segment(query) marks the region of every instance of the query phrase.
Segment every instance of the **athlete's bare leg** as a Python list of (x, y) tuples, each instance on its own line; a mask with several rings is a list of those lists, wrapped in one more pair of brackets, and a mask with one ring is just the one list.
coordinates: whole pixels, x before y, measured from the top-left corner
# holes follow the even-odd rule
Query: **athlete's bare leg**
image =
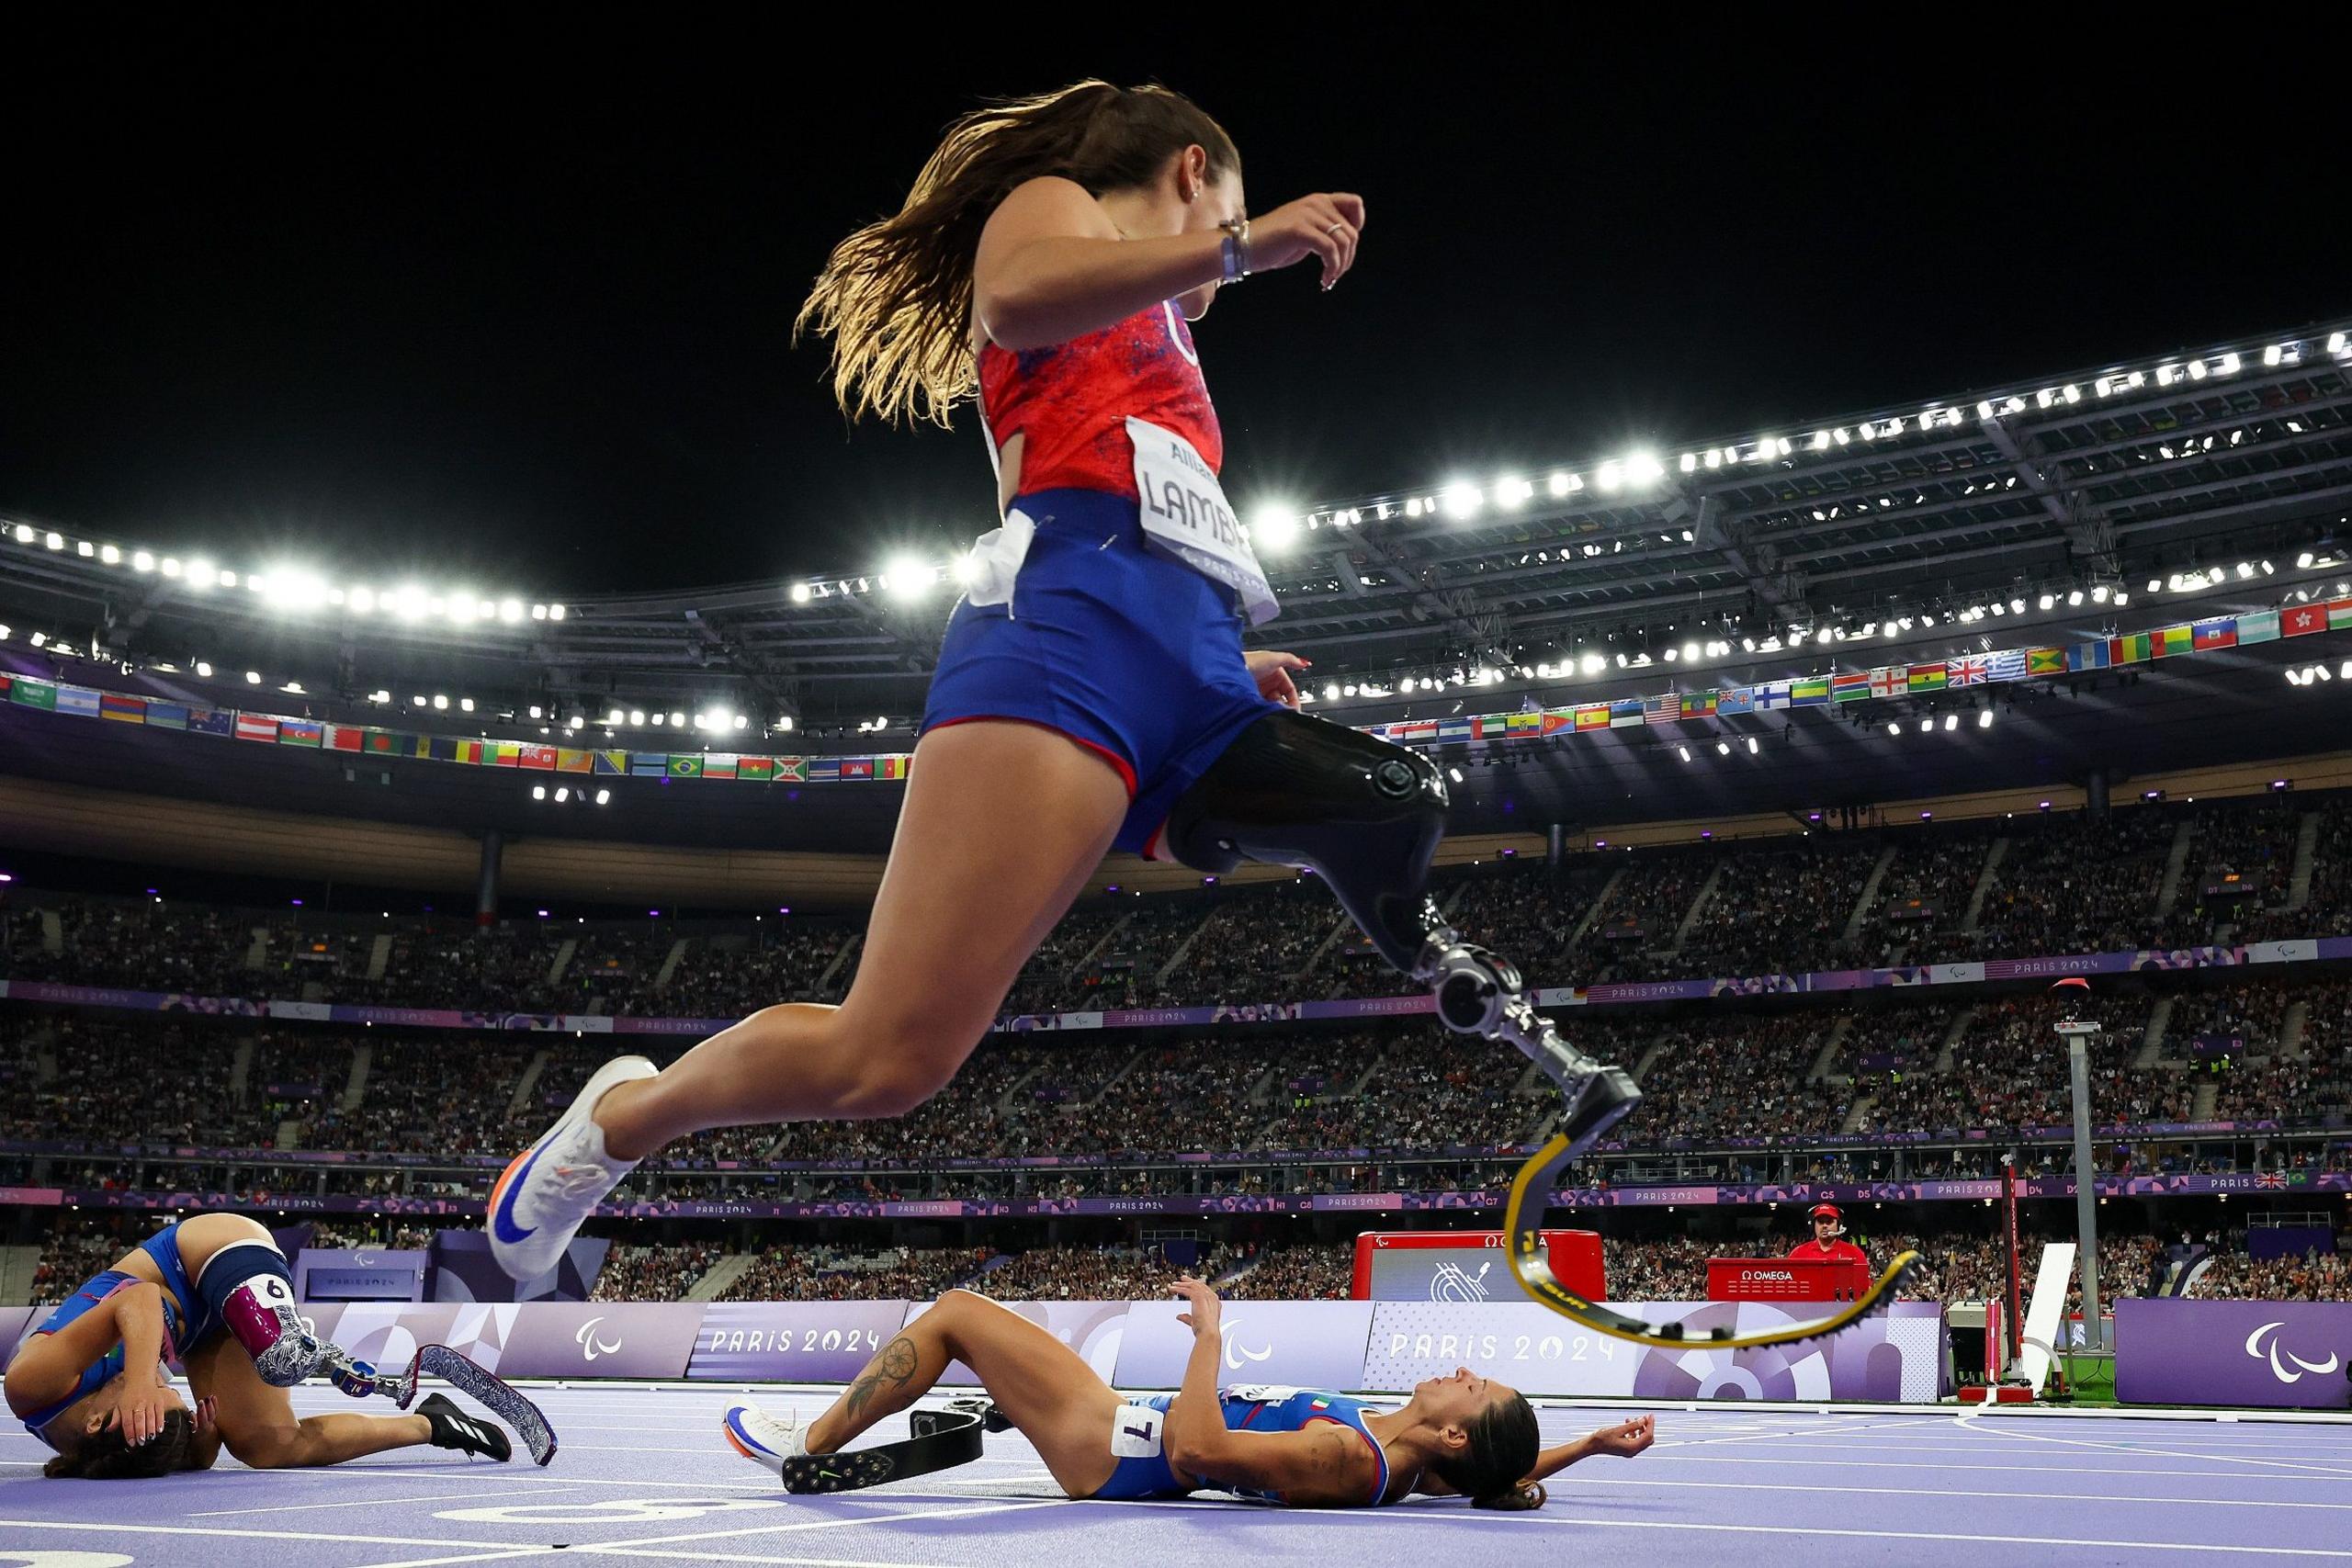
[(229, 1334), (216, 1335), (186, 1359), (191, 1388), (198, 1397), (216, 1401), (215, 1420), (223, 1444), (238, 1461), (254, 1469), (322, 1466), (391, 1450), (424, 1445), (432, 1439), (432, 1427), (424, 1415), (371, 1416), (343, 1414), (296, 1417), (287, 1390), (264, 1382), (247, 1353)]
[(808, 1427), (806, 1441), (809, 1454), (839, 1450), (883, 1417), (905, 1409), (932, 1388), (951, 1361), (960, 1359), (975, 1372), (1001, 1414), (1034, 1444), (1058, 1484), (1072, 1497), (1087, 1497), (1107, 1483), (1118, 1464), (1109, 1448), (1114, 1419), (1122, 1401), (1077, 1353), (1043, 1328), (973, 1292), (948, 1291), (882, 1348), (841, 1397)]
[(945, 1084), (988, 1030), (1020, 970), (1101, 863), (1129, 805), (1123, 780), (1105, 760), (1060, 734), (1023, 723), (979, 721), (937, 729), (919, 742), (899, 822), (852, 989), (840, 1008), (803, 1003), (767, 1008), (705, 1042), (658, 1076), (616, 1086), (598, 1104), (594, 1117), (615, 1158), (637, 1159), (675, 1138), (708, 1127), (799, 1120), (888, 1117), (910, 1111)]

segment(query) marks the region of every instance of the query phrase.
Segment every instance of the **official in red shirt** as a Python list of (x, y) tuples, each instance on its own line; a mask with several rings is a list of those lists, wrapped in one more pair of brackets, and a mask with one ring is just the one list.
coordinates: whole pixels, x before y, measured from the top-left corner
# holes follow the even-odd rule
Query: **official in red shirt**
[(1868, 1269), (1867, 1259), (1860, 1247), (1842, 1238), (1841, 1213), (1835, 1204), (1825, 1201), (1815, 1206), (1810, 1212), (1814, 1231), (1814, 1239), (1797, 1244), (1788, 1256), (1793, 1259), (1848, 1262)]

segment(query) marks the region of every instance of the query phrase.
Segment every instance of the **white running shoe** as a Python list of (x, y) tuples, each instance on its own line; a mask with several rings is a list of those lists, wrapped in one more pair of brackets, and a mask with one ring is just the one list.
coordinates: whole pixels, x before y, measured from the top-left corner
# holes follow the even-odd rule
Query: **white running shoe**
[(797, 1418), (797, 1411), (778, 1419), (752, 1405), (734, 1405), (726, 1410), (722, 1429), (731, 1446), (741, 1454), (757, 1463), (772, 1474), (780, 1474), (784, 1461), (806, 1456), (805, 1431)]
[(660, 1068), (645, 1057), (629, 1055), (609, 1062), (594, 1073), (564, 1115), (548, 1133), (508, 1165), (492, 1190), (488, 1210), (491, 1248), (501, 1269), (519, 1283), (534, 1279), (553, 1268), (595, 1206), (634, 1169), (638, 1161), (615, 1159), (606, 1153), (603, 1131), (593, 1120), (593, 1110), (607, 1090), (623, 1082), (658, 1076)]

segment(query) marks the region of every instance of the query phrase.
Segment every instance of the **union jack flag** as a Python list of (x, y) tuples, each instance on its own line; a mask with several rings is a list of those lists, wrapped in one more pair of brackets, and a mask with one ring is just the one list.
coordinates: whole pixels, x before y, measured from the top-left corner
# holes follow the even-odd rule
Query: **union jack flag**
[(2288, 1185), (2283, 1174), (2273, 1172), (2261, 1172), (2256, 1176), (2256, 1187), (2263, 1189), (2280, 1189)]
[(1958, 687), (1988, 682), (1992, 678), (1993, 656), (1981, 654), (1951, 660), (1948, 664), (1948, 686)]

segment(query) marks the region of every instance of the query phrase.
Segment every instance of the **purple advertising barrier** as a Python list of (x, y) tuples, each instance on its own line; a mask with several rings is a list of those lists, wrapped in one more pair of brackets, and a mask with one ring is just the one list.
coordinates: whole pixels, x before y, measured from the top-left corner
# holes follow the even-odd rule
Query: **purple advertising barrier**
[[(1103, 1382), (1113, 1382), (1123, 1347), (1125, 1322), (1133, 1302), (1091, 1302), (1047, 1301), (1044, 1302), (1004, 1302), (997, 1303), (1017, 1315), (1047, 1330), (1056, 1339), (1076, 1350)], [(942, 1384), (977, 1386), (981, 1380), (961, 1360), (951, 1362), (939, 1380)], [(910, 1324), (937, 1303), (923, 1302), (910, 1303), (905, 1321)]]
[(304, 1247), (296, 1254), (293, 1265), (295, 1295), (300, 1301), (423, 1301), (430, 1255), (424, 1250), (331, 1249)]
[[(1875, 1402), (1933, 1403), (1940, 1396), (1943, 1334), (1941, 1305), (1909, 1302), (1819, 1340), (1743, 1351), (1667, 1350), (1639, 1346), (1592, 1333), (1532, 1302), (1442, 1303), (1376, 1303), (1359, 1387), (1401, 1394), (1424, 1379), (1450, 1376), (1462, 1365), (1531, 1394), (1676, 1399), (1864, 1400)], [(1730, 1321), (1747, 1329), (1804, 1321), (1806, 1310), (1749, 1303), (1647, 1303), (1617, 1307), (1651, 1323), (1681, 1321), (1702, 1326)]]
[(479, 1303), (457, 1308), (447, 1342), (487, 1369), (507, 1377), (674, 1379), (685, 1376), (705, 1308), (697, 1303), (603, 1303), (531, 1302), (517, 1303)]
[(718, 1303), (705, 1306), (685, 1373), (692, 1380), (734, 1382), (847, 1382), (894, 1336), (906, 1318), (909, 1303), (903, 1301), (855, 1301), (834, 1303)]
[(16, 1342), (30, 1322), (36, 1309), (29, 1307), (0, 1307), (0, 1365), (4, 1365), (12, 1354)]
[(2337, 1409), (2352, 1408), (2352, 1304), (2124, 1297), (2116, 1302), (2116, 1396), (2120, 1403)]
[(582, 1302), (588, 1298), (611, 1247), (609, 1239), (579, 1237), (571, 1242), (556, 1266), (535, 1279), (518, 1284), (507, 1276), (491, 1253), (489, 1235), (480, 1230), (437, 1230), (431, 1247), (434, 1269), (432, 1297), (438, 1302)]
[(300, 1309), (305, 1321), (314, 1324), (312, 1332), (333, 1340), (356, 1358), (381, 1367), (405, 1368), (422, 1345), (448, 1343), (462, 1351), (468, 1348), (454, 1337), (458, 1306), (446, 1304), (351, 1303), (309, 1304)]
[[(1219, 1383), (1271, 1383), (1338, 1391), (1362, 1387), (1365, 1348), (1374, 1303), (1349, 1302), (1228, 1302), (1222, 1310), (1223, 1348), (1219, 1371)], [(1191, 1327), (1176, 1320), (1184, 1303), (1172, 1301), (1135, 1302), (1128, 1311), (1114, 1384), (1122, 1389), (1172, 1389), (1180, 1386), (1195, 1339)]]

